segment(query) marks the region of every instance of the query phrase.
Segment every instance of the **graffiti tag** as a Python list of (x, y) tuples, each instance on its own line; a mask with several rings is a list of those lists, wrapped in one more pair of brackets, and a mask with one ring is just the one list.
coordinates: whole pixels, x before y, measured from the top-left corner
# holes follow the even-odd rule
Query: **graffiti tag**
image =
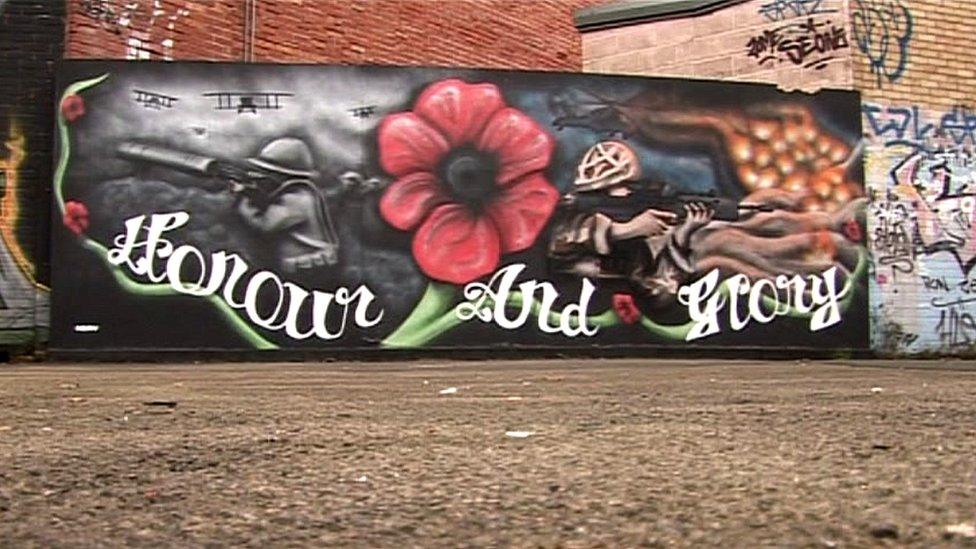
[(891, 267), (893, 276), (897, 280), (897, 273), (910, 273), (914, 272), (915, 253), (917, 249), (914, 226), (914, 212), (909, 205), (898, 201), (893, 196), (889, 199), (873, 199), (869, 208), (869, 214), (873, 221), (873, 226), (871, 242), (877, 265)]
[(795, 17), (811, 16), (821, 14), (833, 13), (839, 11), (836, 9), (829, 9), (823, 6), (825, 0), (773, 0), (762, 5), (759, 9), (759, 14), (763, 16), (769, 21), (776, 22)]
[(901, 77), (907, 68), (909, 47), (913, 31), (913, 21), (911, 13), (904, 0), (854, 0), (852, 15), (852, 35), (858, 48), (868, 59), (872, 73), (876, 74), (878, 87), (882, 86), (883, 80), (894, 83)]
[(939, 310), (940, 318), (935, 330), (939, 337), (941, 342), (948, 347), (966, 347), (976, 343), (976, 320), (970, 312), (966, 309), (966, 305), (976, 302), (976, 298), (964, 298), (948, 301), (943, 301), (936, 298), (931, 303), (933, 307)]
[(845, 28), (832, 25), (827, 21), (815, 22), (813, 18), (809, 18), (803, 22), (786, 24), (773, 29), (763, 30), (761, 34), (751, 37), (746, 45), (748, 56), (758, 59), (758, 64), (762, 66), (768, 63), (780, 63), (789, 62), (795, 65), (819, 70), (825, 68), (835, 57), (832, 52), (850, 47)]
[(976, 115), (971, 108), (961, 105), (956, 106), (936, 118), (927, 117), (918, 106), (882, 106), (865, 102), (862, 109), (874, 137), (882, 139), (885, 146), (905, 145), (914, 148), (934, 153), (940, 149), (972, 147), (976, 144)]
[(116, 8), (111, 0), (81, 0), (81, 13), (86, 16), (100, 23), (107, 28), (109, 28), (116, 33), (120, 33), (120, 26), (126, 26), (131, 19), (142, 7), (137, 3), (124, 6), (120, 8)]

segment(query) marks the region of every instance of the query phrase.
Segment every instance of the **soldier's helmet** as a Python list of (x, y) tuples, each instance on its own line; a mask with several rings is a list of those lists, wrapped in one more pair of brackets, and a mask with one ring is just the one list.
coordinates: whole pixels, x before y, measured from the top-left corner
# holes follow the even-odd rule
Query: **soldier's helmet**
[(577, 168), (577, 176), (574, 182), (574, 190), (584, 192), (608, 188), (625, 182), (640, 179), (640, 165), (638, 157), (631, 147), (622, 141), (612, 140), (606, 140), (593, 145), (584, 155)]
[(273, 140), (264, 146), (256, 157), (248, 158), (247, 162), (251, 165), (274, 173), (292, 177), (313, 178), (317, 176), (310, 149), (301, 139), (287, 137)]

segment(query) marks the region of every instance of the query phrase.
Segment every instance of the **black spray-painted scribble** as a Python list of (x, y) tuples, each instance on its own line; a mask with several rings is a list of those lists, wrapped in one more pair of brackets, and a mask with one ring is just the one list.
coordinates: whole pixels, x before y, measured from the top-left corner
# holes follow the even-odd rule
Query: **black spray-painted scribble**
[(877, 266), (891, 268), (893, 282), (897, 282), (899, 273), (910, 274), (918, 271), (916, 263), (919, 258), (945, 252), (954, 257), (962, 274), (968, 275), (976, 264), (976, 239), (973, 232), (976, 209), (976, 195), (966, 186), (950, 189), (943, 170), (932, 173), (917, 168), (917, 163), (901, 170), (893, 187), (882, 197), (874, 196), (868, 213), (872, 221), (871, 243)]
[(807, 18), (804, 22), (786, 24), (775, 28), (765, 30), (760, 34), (750, 38), (746, 45), (748, 56), (758, 59), (759, 66), (788, 62), (804, 68), (823, 69), (832, 61), (836, 59), (835, 52), (849, 47), (846, 29), (832, 24), (829, 20), (816, 22), (813, 18)]
[(873, 197), (867, 214), (874, 221), (870, 240), (876, 264), (891, 269), (893, 278), (897, 281), (898, 273), (908, 274), (914, 272), (916, 254), (919, 249), (916, 227), (915, 213), (910, 206), (898, 200), (896, 196), (889, 193), (885, 198)]
[(142, 7), (138, 3), (116, 7), (110, 0), (81, 0), (81, 13), (86, 16), (97, 21), (117, 34), (121, 32), (120, 27), (130, 20)]
[(959, 105), (937, 117), (927, 117), (918, 106), (883, 106), (865, 103), (862, 108), (873, 136), (880, 139), (887, 147), (903, 145), (931, 153), (949, 149), (971, 150), (976, 144), (976, 115), (970, 107)]
[(888, 321), (879, 329), (883, 336), (881, 350), (889, 352), (899, 350), (908, 347), (917, 341), (919, 338), (918, 334), (905, 331), (904, 327), (900, 324), (892, 321)]
[(937, 298), (933, 298), (931, 303), (933, 308), (939, 310), (939, 321), (935, 328), (936, 333), (943, 344), (949, 347), (968, 347), (976, 343), (976, 321), (969, 306), (976, 301), (976, 298), (962, 298), (951, 300), (941, 300)]
[(838, 11), (837, 9), (829, 9), (824, 5), (824, 0), (773, 0), (762, 5), (759, 10), (759, 14), (766, 18), (768, 21), (777, 22), (796, 17), (803, 17), (822, 14), (834, 13)]
[(871, 71), (876, 75), (878, 88), (882, 86), (884, 79), (893, 84), (903, 75), (907, 67), (909, 54), (909, 46), (912, 39), (913, 27), (913, 19), (911, 13), (904, 0), (853, 0), (852, 19), (852, 35), (859, 50), (868, 57)]

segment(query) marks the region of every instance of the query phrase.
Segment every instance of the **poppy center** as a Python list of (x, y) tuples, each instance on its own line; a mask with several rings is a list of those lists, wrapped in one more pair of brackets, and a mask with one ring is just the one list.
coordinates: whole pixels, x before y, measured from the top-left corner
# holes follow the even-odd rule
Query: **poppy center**
[(456, 201), (472, 207), (477, 208), (488, 202), (497, 192), (496, 178), (498, 173), (498, 162), (496, 156), (468, 147), (463, 147), (449, 153), (442, 161), (440, 167), (440, 176), (447, 189)]

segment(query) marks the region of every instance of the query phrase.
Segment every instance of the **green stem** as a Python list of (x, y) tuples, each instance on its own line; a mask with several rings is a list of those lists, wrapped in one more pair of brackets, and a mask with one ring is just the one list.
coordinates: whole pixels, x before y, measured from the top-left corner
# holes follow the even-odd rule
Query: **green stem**
[[(435, 338), (442, 333), (451, 329), (462, 322), (456, 315), (444, 315), (445, 311), (453, 314), (453, 305), (456, 298), (457, 288), (453, 285), (430, 281), (424, 294), (410, 314), (393, 333), (389, 334), (380, 344), (386, 347), (418, 347)], [(449, 316), (453, 316), (457, 322), (450, 322)]]

